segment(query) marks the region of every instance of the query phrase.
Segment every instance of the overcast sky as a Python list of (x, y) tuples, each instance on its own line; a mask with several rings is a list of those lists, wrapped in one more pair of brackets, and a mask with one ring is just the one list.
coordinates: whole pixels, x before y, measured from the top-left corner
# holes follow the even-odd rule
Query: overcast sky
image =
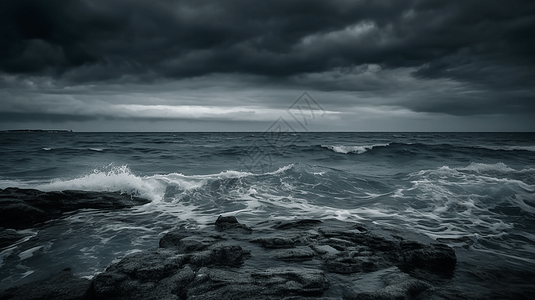
[[(535, 0), (437, 0), (421, 1), (399, 0), (277, 0), (263, 1), (243, 0), (185, 1), (163, 0), (1, 0), (0, 8), (0, 129), (42, 128), (81, 131), (264, 131), (277, 120), (283, 120), (296, 130), (323, 131), (535, 131)], [(309, 94), (299, 98), (305, 90)]]

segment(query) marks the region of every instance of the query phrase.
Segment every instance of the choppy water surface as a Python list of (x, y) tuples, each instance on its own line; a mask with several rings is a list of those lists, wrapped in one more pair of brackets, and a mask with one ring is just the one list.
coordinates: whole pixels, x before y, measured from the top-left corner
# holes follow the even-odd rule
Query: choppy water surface
[(84, 210), (27, 230), (29, 237), (0, 251), (0, 288), (43, 278), (68, 266), (72, 267), (76, 275), (91, 277), (128, 253), (154, 247), (166, 232), (177, 226), (203, 227), (221, 214), (232, 214), (251, 226), (267, 219), (313, 218), (371, 222), (417, 232), (455, 247), (456, 251), (472, 263), (484, 262), (516, 270), (529, 270), (535, 268), (535, 134), (519, 133), (307, 133), (282, 135), (287, 144), (266, 142), (260, 133), (0, 133), (0, 187), (36, 188), (44, 191), (63, 190), (114, 191), (118, 190), (148, 198), (152, 203), (128, 210), (114, 211)]

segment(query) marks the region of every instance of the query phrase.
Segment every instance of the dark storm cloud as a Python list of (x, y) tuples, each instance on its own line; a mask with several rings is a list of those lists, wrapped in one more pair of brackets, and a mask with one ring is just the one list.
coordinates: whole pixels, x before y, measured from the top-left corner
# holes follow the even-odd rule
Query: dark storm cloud
[(415, 111), (438, 112), (459, 115), (484, 113), (525, 111), (532, 108), (535, 80), (535, 2), (528, 0), (501, 1), (435, 0), (426, 1), (402, 0), (319, 1), (315, 0), (232, 1), (110, 0), (103, 1), (25, 0), (3, 0), (0, 5), (0, 73), (22, 76), (49, 76), (67, 85), (116, 81), (130, 83), (143, 82), (148, 83), (165, 78), (183, 79), (215, 74), (257, 75), (260, 83), (296, 84), (301, 88), (328, 91), (387, 91), (390, 81), (367, 80), (354, 83), (344, 79), (366, 64), (379, 65), (383, 71), (413, 68), (407, 75), (422, 80), (447, 79), (479, 92), (464, 98), (416, 99), (397, 104)]
[[(1, 69), (9, 73), (44, 73), (59, 74), (81, 67), (88, 68), (90, 74), (82, 74), (80, 80), (102, 80), (126, 74), (144, 74), (153, 72), (156, 76), (161, 75), (177, 77), (197, 76), (214, 72), (239, 72), (275, 76), (283, 76), (306, 72), (322, 71), (336, 66), (370, 61), (369, 57), (364, 57), (358, 61), (351, 45), (344, 45), (345, 49), (327, 47), (318, 52), (295, 48), (305, 36), (340, 30), (364, 20), (373, 20), (383, 25), (409, 7), (408, 3), (394, 1), (387, 5), (378, 1), (273, 1), (267, 2), (245, 1), (104, 1), (17, 1), (3, 1), (0, 8), (2, 12), (3, 44), (9, 46), (3, 49)], [(370, 49), (361, 49), (360, 53), (369, 56)]]

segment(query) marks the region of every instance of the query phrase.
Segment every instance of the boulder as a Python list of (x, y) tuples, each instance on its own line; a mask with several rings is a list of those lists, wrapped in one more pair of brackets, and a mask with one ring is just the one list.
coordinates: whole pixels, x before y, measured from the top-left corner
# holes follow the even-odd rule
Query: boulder
[[(370, 277), (377, 277), (373, 285), (373, 288), (368, 287), (366, 291), (355, 291), (347, 293), (343, 298), (345, 300), (389, 300), (393, 299), (398, 300), (404, 300), (428, 298), (430, 294), (422, 294), (434, 288), (431, 285), (421, 280), (417, 280), (406, 274), (396, 267), (393, 267), (370, 275)], [(362, 279), (355, 282), (356, 286), (359, 290), (362, 286), (366, 286), (366, 279)]]
[(45, 192), (33, 189), (6, 188), (0, 191), (0, 227), (19, 229), (25, 229), (30, 228), (40, 223), (53, 219), (61, 217), (62, 213), (75, 211), (81, 209), (100, 209), (107, 210), (127, 208), (148, 203), (150, 200), (125, 194), (118, 192), (102, 192), (80, 191)]
[(434, 244), (426, 245), (416, 242), (404, 241), (400, 243), (403, 258), (405, 266), (412, 268), (416, 267), (421, 268), (425, 268), (438, 271), (449, 272), (455, 268), (457, 260), (454, 250), (446, 245), (442, 244)]
[(0, 300), (47, 300), (51, 299), (60, 300), (85, 300), (92, 299), (91, 281), (73, 276), (71, 269), (67, 268), (60, 272), (60, 273), (49, 279), (33, 282), (18, 286), (9, 288), (0, 292)]
[(220, 215), (216, 221), (215, 224), (216, 229), (220, 231), (235, 229), (243, 231), (249, 234), (252, 230), (250, 227), (244, 224), (239, 223), (235, 216), (227, 216), (225, 217)]
[[(389, 236), (380, 236), (358, 225), (335, 221), (295, 220), (275, 223), (254, 231), (234, 218), (220, 216), (212, 226), (200, 229), (179, 228), (169, 231), (159, 242), (160, 248), (137, 252), (125, 257), (95, 277), (90, 288), (80, 295), (89, 299), (127, 300), (155, 299), (283, 299), (292, 300), (319, 299), (323, 296), (350, 299), (405, 299), (428, 298), (433, 296), (442, 275), (438, 275), (431, 281), (424, 276), (413, 275), (422, 273), (437, 274), (455, 267), (456, 259), (454, 250), (443, 244), (426, 244)], [(13, 293), (11, 289), (2, 292), (0, 300), (9, 299)], [(24, 299), (46, 299), (42, 298), (19, 298)]]
[(187, 290), (187, 299), (288, 299), (311, 299), (306, 296), (317, 296), (322, 294), (329, 287), (329, 283), (322, 271), (316, 270), (310, 270), (302, 268), (271, 268), (249, 274), (225, 270), (218, 270), (206, 268), (199, 270), (196, 280), (191, 283)]
[(249, 242), (260, 244), (262, 247), (267, 248), (292, 248), (295, 246), (295, 242), (293, 239), (285, 237), (276, 236), (272, 236), (270, 237), (261, 237), (253, 239)]
[(0, 227), (0, 249), (8, 246), (11, 245), (24, 237), (26, 236), (22, 234), (21, 234), (16, 231), (12, 229), (7, 229)]
[(285, 260), (307, 260), (312, 259), (315, 255), (314, 251), (307, 249), (297, 248), (299, 249), (290, 249), (278, 250), (276, 251), (274, 256), (276, 259)]

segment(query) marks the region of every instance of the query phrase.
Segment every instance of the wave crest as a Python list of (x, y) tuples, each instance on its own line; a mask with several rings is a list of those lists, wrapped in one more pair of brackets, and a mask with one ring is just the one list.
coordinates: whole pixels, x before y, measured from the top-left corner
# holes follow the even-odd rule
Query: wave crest
[(385, 144), (361, 145), (355, 145), (351, 146), (345, 145), (321, 145), (321, 147), (326, 148), (337, 153), (347, 154), (350, 153), (362, 154), (376, 147), (385, 147), (390, 145), (390, 142)]

